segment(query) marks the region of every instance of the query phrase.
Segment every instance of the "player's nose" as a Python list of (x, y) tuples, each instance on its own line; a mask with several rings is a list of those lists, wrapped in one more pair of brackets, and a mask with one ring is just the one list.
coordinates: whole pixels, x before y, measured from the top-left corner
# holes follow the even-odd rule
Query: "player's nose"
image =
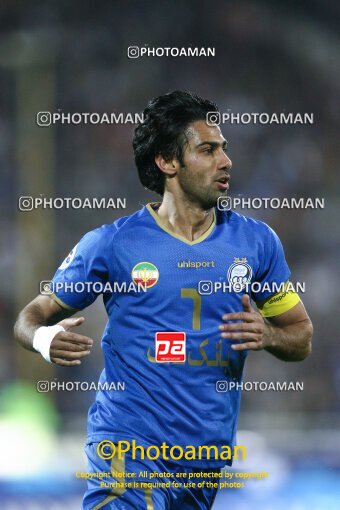
[(221, 151), (218, 168), (220, 170), (224, 170), (229, 171), (232, 167), (232, 161), (224, 151)]

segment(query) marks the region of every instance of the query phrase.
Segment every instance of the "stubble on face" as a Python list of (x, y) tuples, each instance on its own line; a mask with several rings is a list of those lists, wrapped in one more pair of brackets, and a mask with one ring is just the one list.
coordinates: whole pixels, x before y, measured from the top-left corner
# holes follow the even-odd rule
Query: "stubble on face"
[(214, 185), (215, 176), (218, 169), (216, 162), (213, 155), (208, 153), (209, 146), (201, 144), (206, 141), (218, 143), (222, 143), (224, 139), (218, 126), (214, 127), (209, 126), (203, 121), (196, 121), (188, 127), (185, 133), (185, 142), (183, 148), (183, 164), (179, 169), (177, 176), (179, 184), (184, 194), (190, 202), (197, 205), (204, 210), (208, 210), (217, 206), (218, 197), (227, 195), (227, 190), (218, 190)]

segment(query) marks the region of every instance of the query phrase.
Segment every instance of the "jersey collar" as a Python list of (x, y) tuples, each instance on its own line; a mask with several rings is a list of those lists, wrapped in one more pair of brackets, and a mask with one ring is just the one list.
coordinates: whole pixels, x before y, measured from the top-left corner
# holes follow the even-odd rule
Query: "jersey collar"
[(210, 227), (199, 237), (193, 241), (190, 241), (183, 236), (175, 233), (168, 228), (164, 225), (162, 220), (156, 212), (155, 210), (160, 206), (160, 202), (147, 203), (146, 208), (147, 210), (160, 228), (167, 233), (173, 237), (189, 245), (194, 245), (199, 243), (205, 240), (212, 232), (216, 225), (216, 215), (215, 208), (213, 212), (214, 214), (214, 219)]

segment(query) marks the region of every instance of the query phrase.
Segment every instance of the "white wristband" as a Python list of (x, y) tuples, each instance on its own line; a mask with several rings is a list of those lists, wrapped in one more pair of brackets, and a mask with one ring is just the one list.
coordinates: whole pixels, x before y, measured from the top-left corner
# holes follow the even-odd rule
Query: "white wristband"
[(33, 342), (33, 347), (36, 351), (41, 353), (45, 360), (51, 363), (50, 354), (50, 346), (53, 339), (59, 331), (66, 331), (61, 325), (55, 325), (53, 326), (43, 326), (37, 329), (34, 335)]

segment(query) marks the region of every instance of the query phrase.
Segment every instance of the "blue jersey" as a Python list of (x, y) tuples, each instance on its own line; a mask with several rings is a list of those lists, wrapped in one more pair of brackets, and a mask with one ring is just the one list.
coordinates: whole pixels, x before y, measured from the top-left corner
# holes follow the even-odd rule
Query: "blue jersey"
[[(252, 292), (254, 302), (265, 300), (273, 294), (263, 283), (286, 283), (290, 275), (280, 240), (271, 228), (262, 222), (235, 213), (215, 210), (213, 224), (200, 238), (191, 242), (163, 227), (156, 210), (159, 204), (149, 204), (135, 213), (87, 233), (64, 261), (54, 276), (55, 299), (64, 306), (79, 310), (89, 306), (101, 292), (108, 317), (102, 340), (105, 367), (100, 376), (101, 384), (119, 381), (125, 382), (125, 391), (100, 390), (89, 412), (88, 423), (88, 442), (128, 440), (144, 446), (165, 444), (197, 447), (201, 445), (234, 446), (240, 403), (240, 391), (224, 391), (223, 382), (241, 381), (247, 351), (234, 351), (230, 347), (235, 341), (221, 339), (218, 328), (223, 314), (242, 311), (241, 299), (249, 282), (259, 282), (260, 290)], [(198, 461), (190, 461), (190, 465), (205, 467), (224, 465), (224, 461), (203, 459)], [(87, 283), (75, 293), (71, 285), (79, 282)]]

